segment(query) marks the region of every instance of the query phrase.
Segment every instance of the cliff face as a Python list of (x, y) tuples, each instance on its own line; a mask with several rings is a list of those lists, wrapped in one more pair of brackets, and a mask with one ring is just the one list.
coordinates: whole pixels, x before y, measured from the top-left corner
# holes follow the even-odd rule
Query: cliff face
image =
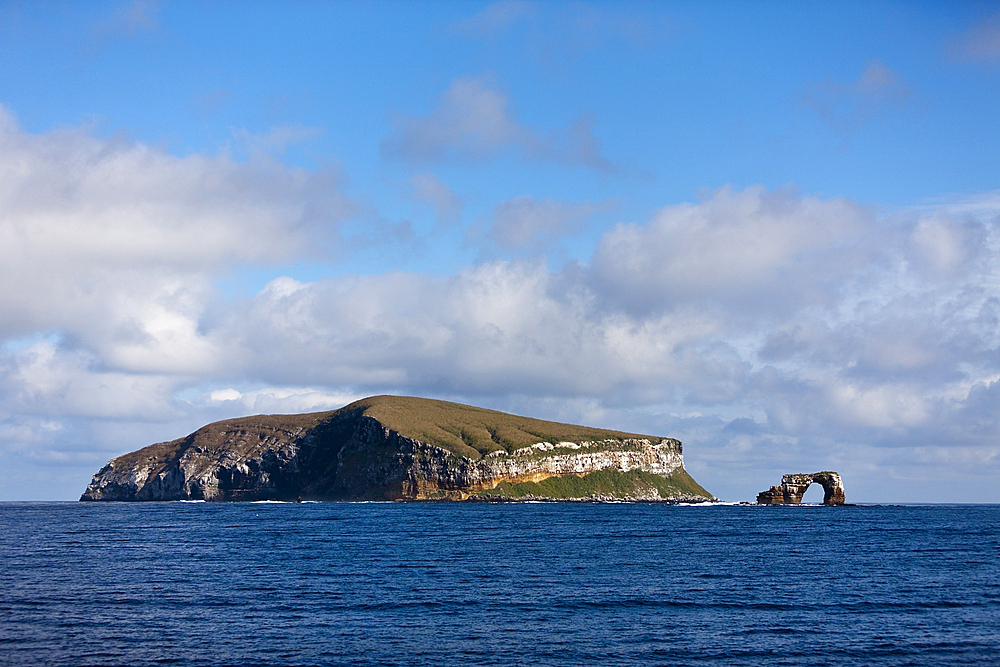
[[(297, 498), (330, 500), (514, 498), (526, 495), (543, 498), (529, 486), (554, 477), (575, 476), (587, 481), (593, 473), (612, 470), (630, 475), (631, 491), (614, 495), (644, 499), (703, 500), (712, 498), (685, 473), (680, 441), (557, 424), (425, 399), (378, 397), (358, 402), (335, 412), (303, 415), (247, 417), (210, 424), (183, 439), (153, 445), (115, 459), (97, 473), (80, 500), (293, 500)], [(604, 495), (601, 486), (590, 486), (591, 495)]]

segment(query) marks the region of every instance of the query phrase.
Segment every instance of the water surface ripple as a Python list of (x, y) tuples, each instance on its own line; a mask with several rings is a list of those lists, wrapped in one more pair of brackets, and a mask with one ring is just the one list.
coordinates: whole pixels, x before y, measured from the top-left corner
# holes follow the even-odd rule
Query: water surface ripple
[(584, 665), (979, 665), (1000, 663), (1000, 506), (757, 507), (620, 504), (412, 504), (1, 503), (0, 518), (0, 665), (116, 666), (121, 665)]

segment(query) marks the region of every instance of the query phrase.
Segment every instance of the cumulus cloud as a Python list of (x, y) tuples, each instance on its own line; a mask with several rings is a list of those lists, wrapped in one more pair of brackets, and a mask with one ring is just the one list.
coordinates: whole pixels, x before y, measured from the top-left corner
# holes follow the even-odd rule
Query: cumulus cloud
[[(277, 279), (243, 307), (206, 327), (206, 334), (230, 341), (234, 364), (249, 364), (244, 371), (276, 385), (303, 378), (312, 384), (410, 387), (454, 394), (517, 393), (595, 397), (653, 404), (678, 398), (696, 411), (752, 401), (783, 430), (833, 423), (864, 429), (925, 425), (954, 401), (965, 401), (973, 383), (987, 381), (997, 369), (998, 333), (990, 327), (997, 315), (996, 259), (991, 259), (966, 278), (923, 273), (908, 260), (923, 222), (918, 219), (889, 235), (876, 233), (883, 220), (848, 202), (752, 188), (739, 193), (723, 188), (701, 203), (668, 207), (646, 223), (618, 227), (607, 233), (590, 264), (554, 273), (535, 261), (491, 262), (445, 278), (397, 273), (307, 283)], [(985, 243), (995, 243), (996, 226), (981, 229)]]
[(913, 249), (912, 262), (919, 268), (924, 268), (943, 276), (951, 275), (964, 270), (976, 270), (976, 264), (986, 248), (987, 235), (985, 226), (973, 219), (957, 219), (941, 213), (936, 213), (921, 219), (912, 233), (911, 238)]
[(119, 139), (98, 139), (75, 127), (34, 136), (21, 130), (9, 112), (0, 107), (0, 307), (6, 315), (0, 325), (0, 336), (14, 336), (58, 328), (77, 330), (112, 329), (147, 349), (150, 340), (193, 335), (197, 313), (209, 278), (237, 265), (275, 263), (318, 252), (351, 210), (351, 203), (338, 192), (339, 175), (329, 172), (312, 173), (268, 163), (237, 163), (224, 155), (176, 157), (158, 149)]
[[(242, 414), (326, 409), (367, 394), (391, 392), (445, 397), (552, 418), (688, 438), (690, 466), (709, 487), (744, 470), (767, 477), (797, 469), (837, 468), (877, 489), (889, 472), (902, 483), (919, 478), (953, 453), (955, 478), (1000, 473), (996, 432), (1000, 374), (1000, 209), (990, 197), (881, 215), (846, 200), (757, 187), (709, 191), (697, 202), (665, 206), (646, 220), (616, 225), (602, 236), (590, 260), (552, 270), (539, 260), (491, 261), (448, 275), (398, 272), (344, 275), (313, 282), (280, 276), (247, 298), (220, 295), (212, 280), (220, 271), (309, 256), (321, 235), (351, 211), (334, 175), (301, 171), (266, 162), (236, 162), (224, 155), (176, 157), (141, 144), (94, 138), (79, 128), (29, 135), (7, 113), (0, 117), (0, 402), (0, 458), (79, 467), (81, 489), (98, 458), (181, 435), (210, 420)], [(496, 243), (514, 248), (550, 241), (571, 231), (597, 204), (519, 197), (498, 206), (493, 224)], [(450, 190), (429, 175), (412, 183), (432, 206), (448, 211)]]
[(665, 351), (693, 342), (714, 324), (698, 314), (641, 322), (591, 312), (586, 294), (564, 294), (556, 277), (539, 262), (492, 262), (443, 279), (416, 274), (390, 274), (305, 283), (280, 278), (270, 284), (242, 310), (211, 326), (206, 334), (226, 339), (234, 357), (231, 363), (249, 365), (243, 372), (277, 385), (300, 379), (309, 383), (333, 386), (406, 387), (428, 391), (477, 394), (510, 393), (582, 395), (601, 394), (610, 386), (627, 393), (631, 387), (668, 381), (684, 368), (709, 381), (714, 361), (694, 355), (663, 356)]
[(138, 373), (108, 367), (92, 353), (55, 344), (49, 341), (41, 341), (17, 352), (0, 357), (1, 374), (0, 391), (6, 412), (41, 417), (43, 422), (54, 424), (61, 420), (82, 417), (108, 419), (130, 419), (140, 415), (149, 420), (160, 420), (177, 415), (172, 403), (177, 380), (168, 373)]
[(861, 235), (870, 231), (870, 216), (860, 207), (845, 200), (801, 197), (789, 189), (769, 193), (759, 186), (737, 192), (723, 187), (702, 203), (664, 207), (649, 223), (620, 224), (602, 237), (592, 260), (595, 285), (613, 303), (625, 306), (635, 312), (657, 311), (696, 301), (703, 306), (714, 303), (743, 304), (755, 309), (789, 310), (833, 296), (833, 285), (839, 284), (865, 257), (866, 248), (857, 246)]
[[(1000, 233), (995, 222), (982, 221), (970, 241), (985, 246), (967, 273), (926, 271), (911, 260), (926, 244), (927, 215), (916, 214), (892, 223), (846, 201), (752, 188), (738, 193), (724, 188), (696, 204), (670, 207), (627, 230), (632, 242), (618, 260), (635, 262), (623, 273), (606, 274), (600, 247), (592, 263), (554, 272), (535, 261), (490, 262), (447, 277), (396, 273), (307, 282), (277, 279), (249, 302), (206, 326), (205, 335), (229, 341), (226, 365), (269, 386), (352, 386), (360, 395), (383, 390), (458, 398), (537, 415), (675, 435), (697, 443), (689, 460), (707, 484), (750, 469), (767, 479), (788, 469), (834, 467), (877, 490), (891, 475), (894, 493), (905, 493), (905, 484), (925, 478), (950, 450), (974, 476), (1000, 466), (993, 434), (1000, 363), (1000, 270), (993, 249)], [(672, 266), (685, 246), (694, 254), (693, 271), (716, 275), (685, 277), (680, 287), (670, 282), (685, 272)], [(736, 262), (733, 249), (753, 237), (750, 263)], [(630, 308), (635, 292), (658, 292), (649, 299), (659, 307)], [(937, 214), (934, 224), (963, 229), (971, 223)], [(620, 251), (622, 225), (603, 239)], [(900, 466), (897, 456), (910, 457), (915, 463)]]
[(349, 202), (338, 193), (339, 175), (234, 162), (225, 156), (177, 158), (157, 149), (116, 139), (100, 140), (74, 128), (41, 135), (22, 133), (8, 112), (0, 114), (0, 170), (4, 175), (0, 193), (9, 256), (38, 254), (65, 260), (71, 255), (108, 265), (148, 268), (151, 264), (203, 266), (227, 262), (283, 259), (297, 255), (310, 246), (309, 232), (315, 227), (340, 221), (350, 210)]
[(580, 119), (570, 127), (546, 135), (520, 123), (511, 107), (508, 95), (488, 85), (484, 78), (456, 78), (442, 95), (433, 111), (427, 116), (401, 116), (394, 120), (394, 131), (381, 145), (383, 155), (418, 165), (452, 162), (469, 163), (487, 162), (506, 154), (514, 154), (526, 159), (535, 159), (611, 171), (615, 166), (601, 154), (599, 139), (593, 135), (588, 118)]
[(809, 91), (800, 99), (803, 104), (819, 113), (821, 117), (838, 130), (847, 130), (871, 120), (881, 119), (887, 112), (902, 110), (915, 93), (904, 81), (901, 75), (878, 60), (870, 60), (855, 82), (846, 83), (830, 80), (811, 85)]
[(354, 208), (339, 191), (341, 176), (333, 172), (309, 173), (267, 161), (236, 162), (226, 155), (177, 157), (158, 149), (118, 138), (96, 139), (84, 128), (67, 128), (36, 135), (23, 131), (9, 112), (0, 107), (0, 320), (0, 428), (5, 434), (0, 446), (8, 468), (15, 465), (9, 456), (44, 466), (91, 466), (148, 438), (166, 439), (148, 424), (175, 425), (177, 436), (207, 418), (233, 416), (222, 406), (192, 406), (177, 397), (186, 386), (227, 375), (218, 351), (227, 341), (207, 338), (199, 327), (208, 306), (219, 298), (212, 281), (234, 269), (323, 256), (336, 237), (337, 226)]

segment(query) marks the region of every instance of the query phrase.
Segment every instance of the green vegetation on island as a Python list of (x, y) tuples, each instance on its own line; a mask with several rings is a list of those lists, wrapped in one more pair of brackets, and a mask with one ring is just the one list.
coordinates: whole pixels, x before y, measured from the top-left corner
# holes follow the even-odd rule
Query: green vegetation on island
[(713, 496), (703, 488), (683, 469), (666, 476), (638, 470), (623, 471), (610, 468), (580, 476), (568, 475), (550, 477), (539, 482), (512, 483), (505, 481), (501, 482), (493, 489), (481, 491), (474, 495), (484, 499), (514, 499), (537, 498), (564, 500), (593, 498), (668, 499), (687, 497), (709, 499)]
[(336, 412), (343, 413), (359, 410), (401, 435), (443, 448), (455, 454), (475, 459), (494, 451), (503, 450), (509, 452), (541, 442), (598, 442), (604, 440), (645, 439), (658, 443), (659, 437), (540, 420), (452, 402), (414, 397), (376, 396), (357, 401)]

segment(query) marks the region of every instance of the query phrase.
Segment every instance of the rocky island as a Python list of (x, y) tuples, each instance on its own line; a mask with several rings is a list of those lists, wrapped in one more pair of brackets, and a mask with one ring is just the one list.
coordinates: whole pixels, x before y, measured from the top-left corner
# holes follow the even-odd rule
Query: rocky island
[(836, 506), (845, 505), (845, 492), (841, 476), (836, 472), (830, 470), (809, 474), (800, 473), (783, 475), (781, 484), (773, 486), (768, 490), (758, 494), (756, 503), (764, 505), (796, 505), (801, 504), (802, 497), (812, 483), (819, 483), (824, 489), (823, 505)]
[(113, 459), (95, 475), (80, 500), (131, 501), (208, 500), (216, 501), (293, 500), (621, 500), (701, 502), (715, 499), (685, 472), (681, 444), (678, 440), (538, 420), (455, 403), (412, 397), (378, 396), (360, 400), (336, 411), (294, 415), (262, 415), (214, 422), (183, 438), (149, 446)]

